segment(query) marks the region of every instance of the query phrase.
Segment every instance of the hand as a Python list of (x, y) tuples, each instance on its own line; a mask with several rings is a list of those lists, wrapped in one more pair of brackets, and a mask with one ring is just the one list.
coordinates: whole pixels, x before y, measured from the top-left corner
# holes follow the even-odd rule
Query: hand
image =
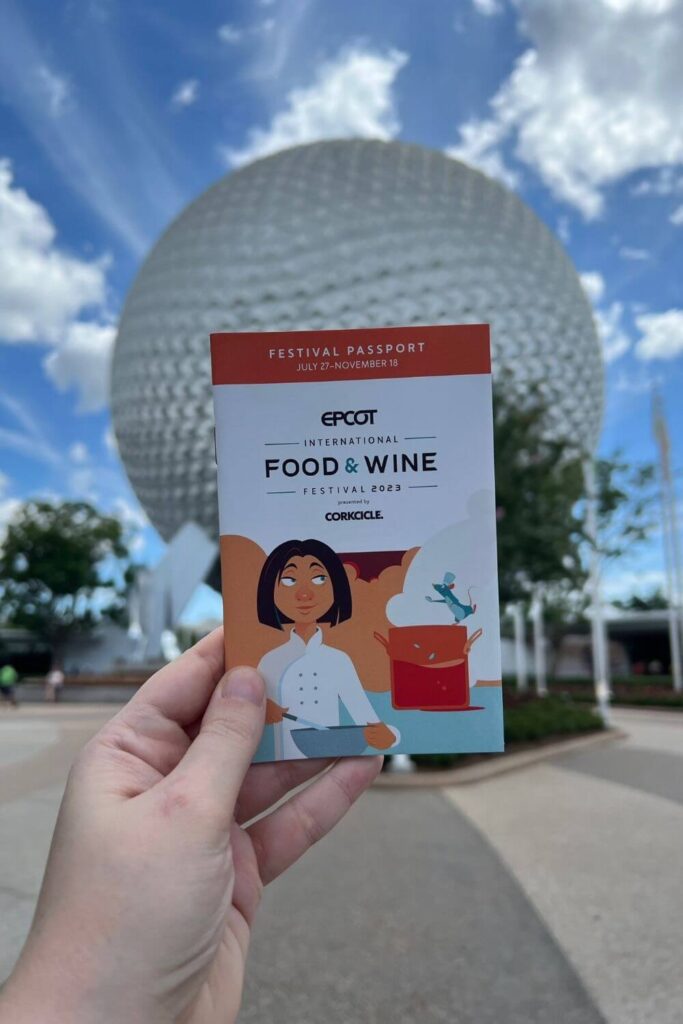
[(389, 749), (396, 741), (396, 737), (392, 729), (384, 723), (378, 723), (371, 723), (367, 725), (364, 731), (364, 736), (368, 745), (381, 750)]
[(223, 630), (218, 630), (150, 679), (127, 706), (90, 741), (72, 769), (61, 808), (33, 925), (17, 966), (0, 995), (1, 1024), (172, 1024), (227, 1024), (237, 1017), (251, 928), (263, 886), (283, 872), (335, 825), (377, 774), (382, 759), (352, 758), (337, 762), (325, 774), (255, 824), (247, 824), (297, 786), (321, 772), (331, 762), (302, 760), (249, 767), (263, 728), (265, 705), (263, 682), (253, 669), (238, 668), (223, 676)]
[(289, 708), (287, 707), (282, 707), (268, 697), (266, 700), (266, 707), (265, 718), (266, 724), (276, 724), (282, 722), (284, 713), (288, 712)]

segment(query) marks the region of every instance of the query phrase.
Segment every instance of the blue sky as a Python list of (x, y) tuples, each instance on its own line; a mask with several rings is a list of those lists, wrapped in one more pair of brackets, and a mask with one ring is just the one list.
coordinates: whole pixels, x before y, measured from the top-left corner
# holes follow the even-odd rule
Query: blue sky
[[(35, 494), (86, 496), (125, 517), (139, 557), (154, 562), (163, 548), (129, 489), (112, 444), (107, 408), (108, 366), (118, 313), (128, 287), (150, 245), (186, 203), (232, 167), (284, 146), (330, 136), (398, 138), (445, 150), (508, 183), (562, 239), (582, 276), (595, 308), (607, 364), (606, 415), (600, 451), (610, 454), (619, 445), (633, 461), (655, 456), (650, 420), (650, 387), (658, 383), (668, 412), (675, 468), (683, 465), (683, 295), (681, 291), (683, 231), (683, 0), (285, 0), (241, 0), (197, 3), (106, 0), (0, 0), (0, 399), (0, 528), (22, 498)], [(662, 578), (661, 541), (656, 535), (647, 546), (607, 570), (608, 594), (650, 591)], [(192, 603), (190, 619), (217, 610), (206, 592)]]

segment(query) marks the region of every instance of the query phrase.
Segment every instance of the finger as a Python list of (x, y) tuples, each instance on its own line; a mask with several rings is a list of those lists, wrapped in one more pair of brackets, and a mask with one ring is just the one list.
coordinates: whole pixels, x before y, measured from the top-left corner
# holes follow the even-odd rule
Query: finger
[[(252, 845), (247, 834), (240, 826), (233, 822), (230, 832), (230, 842), (235, 876), (232, 897), (232, 904), (239, 912), (247, 924), (251, 926), (261, 898), (264, 886), (256, 864)], [(249, 935), (247, 928), (242, 947), (246, 957)], [(239, 926), (239, 922), (235, 922)]]
[(262, 880), (266, 885), (288, 868), (337, 824), (357, 799), (370, 785), (380, 770), (382, 763), (382, 757), (341, 759), (317, 781), (277, 809), (251, 826), (248, 831), (254, 845)]
[(177, 659), (157, 672), (146, 682), (132, 699), (129, 706), (134, 707), (144, 704), (152, 707), (182, 726), (188, 725), (202, 716), (224, 670), (223, 628), (219, 627), (201, 640)]
[[(137, 777), (142, 763), (152, 771), (144, 774), (150, 785), (173, 770), (187, 751), (191, 741), (187, 733), (180, 725), (149, 705), (139, 704), (134, 706), (127, 705), (101, 729), (92, 742), (101, 748), (129, 754), (134, 760), (130, 769), (135, 768)], [(114, 762), (121, 767), (121, 761)]]
[(249, 769), (239, 796), (235, 812), (236, 821), (241, 824), (249, 821), (270, 808), (289, 792), (319, 774), (333, 762), (327, 759), (297, 759), (270, 764), (254, 765)]
[(178, 765), (164, 782), (171, 787), (182, 780), (182, 788), (188, 790), (199, 803), (204, 797), (218, 816), (220, 826), (230, 824), (240, 789), (263, 730), (265, 709), (265, 688), (261, 676), (252, 668), (242, 666), (231, 670), (215, 690), (201, 724), (199, 733)]

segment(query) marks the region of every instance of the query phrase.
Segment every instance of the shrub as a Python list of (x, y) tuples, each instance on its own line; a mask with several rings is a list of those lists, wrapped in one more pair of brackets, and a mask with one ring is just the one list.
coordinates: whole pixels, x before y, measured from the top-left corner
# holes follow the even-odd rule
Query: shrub
[(505, 720), (505, 735), (506, 743), (520, 743), (539, 740), (552, 737), (570, 735), (603, 728), (602, 720), (592, 708), (587, 708), (562, 697), (550, 696), (546, 698), (529, 698), (509, 707), (506, 701)]
[[(577, 704), (566, 696), (550, 696), (543, 698), (516, 694), (506, 688), (504, 692), (505, 712), (505, 736), (506, 746), (523, 743), (536, 742), (546, 739), (579, 734), (604, 728), (601, 718), (593, 709)], [(440, 769), (452, 767), (473, 755), (463, 754), (427, 754), (411, 756), (417, 767), (429, 769)]]

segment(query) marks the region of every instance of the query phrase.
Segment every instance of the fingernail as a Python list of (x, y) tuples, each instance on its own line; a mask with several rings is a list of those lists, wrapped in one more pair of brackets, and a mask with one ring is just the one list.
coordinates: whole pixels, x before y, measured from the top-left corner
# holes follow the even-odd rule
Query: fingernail
[(246, 700), (258, 706), (262, 704), (264, 696), (264, 685), (260, 676), (254, 669), (247, 666), (239, 666), (229, 671), (222, 684), (222, 696)]

